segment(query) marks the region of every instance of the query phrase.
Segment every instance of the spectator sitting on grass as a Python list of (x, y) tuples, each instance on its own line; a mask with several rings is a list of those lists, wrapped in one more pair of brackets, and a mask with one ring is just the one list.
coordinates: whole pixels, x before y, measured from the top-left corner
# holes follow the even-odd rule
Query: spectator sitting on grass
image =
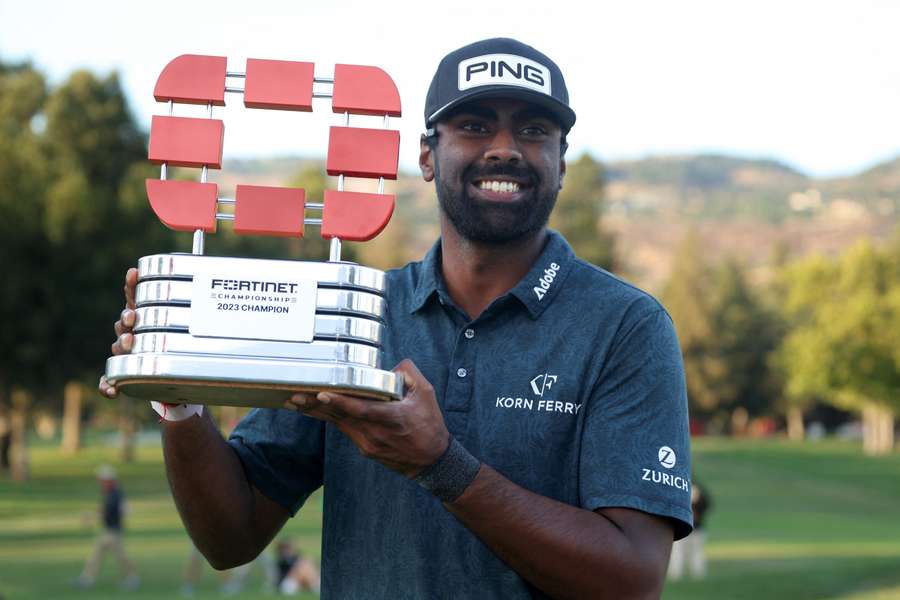
[(318, 594), (320, 586), (320, 575), (319, 570), (311, 560), (303, 556), (295, 547), (291, 539), (281, 539), (276, 546), (278, 577), (278, 590), (284, 595), (293, 595), (300, 591), (311, 591)]

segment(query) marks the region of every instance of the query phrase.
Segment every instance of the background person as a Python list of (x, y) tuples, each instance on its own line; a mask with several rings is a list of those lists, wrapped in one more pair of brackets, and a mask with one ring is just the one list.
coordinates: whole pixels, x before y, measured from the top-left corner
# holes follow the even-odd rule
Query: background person
[(675, 581), (679, 580), (683, 577), (686, 570), (693, 579), (704, 579), (707, 572), (707, 563), (705, 549), (706, 534), (705, 525), (705, 515), (712, 506), (712, 502), (707, 490), (696, 481), (691, 482), (691, 497), (694, 525), (693, 531), (685, 538), (674, 543), (668, 571), (669, 578)]
[(125, 552), (122, 537), (125, 507), (124, 502), (124, 495), (118, 483), (115, 471), (110, 465), (101, 465), (97, 470), (97, 477), (102, 493), (99, 512), (101, 527), (91, 553), (77, 582), (78, 587), (88, 588), (94, 586), (100, 566), (106, 554), (112, 554), (118, 561), (122, 578), (122, 587), (131, 591), (138, 588), (140, 580), (134, 565)]
[(280, 593), (287, 595), (293, 595), (300, 591), (308, 591), (318, 594), (320, 589), (320, 575), (318, 567), (308, 558), (303, 555), (289, 538), (282, 538), (276, 546), (276, 564), (278, 575), (278, 581), (277, 588)]

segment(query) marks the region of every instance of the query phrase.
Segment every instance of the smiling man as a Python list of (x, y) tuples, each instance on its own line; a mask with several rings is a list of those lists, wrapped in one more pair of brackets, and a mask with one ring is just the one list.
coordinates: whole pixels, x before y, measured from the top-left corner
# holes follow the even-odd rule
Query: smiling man
[[(576, 120), (561, 71), (547, 56), (513, 39), (490, 39), (461, 48), (442, 59), (428, 92), (419, 163), (424, 180), (435, 182), (440, 210), (441, 238), (422, 261), (388, 273), (388, 327), (383, 356), (405, 378), (406, 394), (399, 402), (381, 403), (329, 393), (292, 396), (281, 410), (253, 410), (224, 442), (208, 417), (196, 408), (170, 412), (163, 426), (167, 469), (178, 508), (197, 546), (220, 569), (251, 560), (315, 490), (324, 485), (323, 596), (335, 598), (644, 598), (660, 596), (672, 541), (690, 532), (690, 458), (686, 399), (680, 354), (670, 318), (655, 299), (604, 271), (578, 259), (562, 237), (546, 227), (565, 173), (566, 136)], [(133, 311), (127, 308), (117, 326), (116, 354), (130, 350)], [(133, 293), (135, 271), (126, 276), (126, 297)], [(113, 396), (116, 392), (103, 381), (100, 389)]]

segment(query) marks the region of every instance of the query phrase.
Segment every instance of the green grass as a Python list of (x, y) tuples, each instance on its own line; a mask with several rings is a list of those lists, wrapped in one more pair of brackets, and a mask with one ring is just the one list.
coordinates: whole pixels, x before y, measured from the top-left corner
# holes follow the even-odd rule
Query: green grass
[(757, 599), (764, 598), (870, 600), (900, 598), (900, 454), (875, 459), (863, 456), (858, 444), (832, 441), (802, 444), (777, 441), (702, 439), (694, 442), (694, 473), (709, 488), (715, 504), (707, 522), (709, 575), (705, 581), (669, 583), (664, 599)]
[[(715, 504), (708, 518), (709, 577), (702, 582), (688, 581), (667, 584), (665, 599), (814, 599), (877, 600), (900, 599), (900, 454), (879, 458), (865, 458), (857, 445), (833, 441), (805, 444), (771, 441), (703, 439), (694, 442), (696, 475), (708, 486)], [(117, 466), (130, 506), (126, 539), (126, 549), (139, 565), (142, 583), (138, 592), (119, 591), (117, 566), (107, 559), (95, 590), (81, 591), (72, 586), (92, 545), (94, 530), (83, 518), (95, 513), (99, 494), (92, 473), (101, 462), (116, 463), (114, 449), (100, 443), (102, 436), (91, 436), (92, 444), (76, 457), (64, 457), (48, 444), (31, 448), (33, 480), (19, 485), (0, 479), (0, 595), (4, 600), (46, 598), (178, 598), (190, 544), (177, 515), (167, 486), (158, 445), (141, 446), (136, 463)], [(284, 534), (292, 537), (304, 552), (319, 559), (320, 546), (321, 496), (316, 494), (287, 526)], [(196, 598), (220, 598), (218, 575), (207, 566), (197, 589)], [(261, 574), (253, 572), (240, 598), (264, 598)]]
[[(131, 464), (117, 464), (115, 448), (97, 442), (73, 457), (62, 456), (54, 446), (43, 445), (30, 449), (32, 479), (21, 485), (0, 478), (0, 596), (3, 600), (56, 599), (135, 599), (180, 598), (184, 570), (192, 547), (174, 506), (165, 476), (159, 444), (149, 444), (138, 449), (137, 460)], [(115, 464), (126, 495), (129, 513), (126, 517), (125, 549), (138, 568), (142, 583), (136, 592), (120, 591), (118, 566), (110, 555), (106, 557), (94, 589), (81, 591), (73, 586), (93, 545), (99, 492), (94, 476), (95, 467), (103, 462)], [(297, 516), (289, 521), (282, 535), (291, 537), (303, 552), (318, 561), (320, 556), (321, 494), (311, 498)], [(224, 576), (205, 564), (193, 598), (222, 598), (220, 590)], [(278, 597), (272, 591), (264, 591), (263, 570), (255, 565), (246, 580), (242, 593), (232, 597), (243, 599)], [(307, 600), (316, 597), (308, 594), (295, 597)], [(107, 436), (91, 436), (91, 440), (101, 440)]]

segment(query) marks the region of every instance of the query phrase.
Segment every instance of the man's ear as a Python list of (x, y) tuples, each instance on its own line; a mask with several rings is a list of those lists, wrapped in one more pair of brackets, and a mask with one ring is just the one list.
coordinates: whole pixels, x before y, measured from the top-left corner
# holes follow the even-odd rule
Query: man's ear
[(564, 157), (561, 157), (560, 161), (559, 174), (559, 189), (561, 190), (563, 187), (564, 177), (566, 173), (566, 162)]
[(429, 182), (433, 181), (434, 177), (434, 154), (431, 148), (426, 141), (426, 136), (423, 134), (420, 138), (420, 147), (419, 166), (424, 181)]

